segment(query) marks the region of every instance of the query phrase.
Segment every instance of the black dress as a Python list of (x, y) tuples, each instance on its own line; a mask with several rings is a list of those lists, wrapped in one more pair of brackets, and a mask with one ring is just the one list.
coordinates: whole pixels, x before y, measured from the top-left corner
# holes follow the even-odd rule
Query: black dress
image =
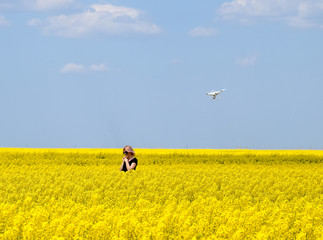
[[(138, 164), (138, 160), (136, 158), (132, 158), (134, 159), (131, 159), (129, 162), (130, 167), (132, 163), (136, 163), (136, 165), (134, 169), (132, 170), (136, 170), (136, 168)], [(125, 163), (123, 161), (123, 166), (122, 171), (126, 171), (124, 172), (128, 171)]]

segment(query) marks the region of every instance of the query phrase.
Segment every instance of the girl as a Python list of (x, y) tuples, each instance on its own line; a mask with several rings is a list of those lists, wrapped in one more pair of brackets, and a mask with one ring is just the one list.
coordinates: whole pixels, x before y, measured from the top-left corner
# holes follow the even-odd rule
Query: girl
[(123, 161), (121, 167), (120, 166), (120, 171), (125, 171), (136, 170), (136, 167), (138, 163), (138, 161), (135, 157), (134, 159), (135, 153), (131, 146), (128, 145), (123, 148), (123, 153), (125, 156), (124, 158), (123, 156)]

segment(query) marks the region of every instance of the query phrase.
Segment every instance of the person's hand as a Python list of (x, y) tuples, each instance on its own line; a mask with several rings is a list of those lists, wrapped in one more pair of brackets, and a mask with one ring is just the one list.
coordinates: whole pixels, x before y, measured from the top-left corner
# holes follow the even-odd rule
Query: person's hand
[(125, 157), (123, 157), (123, 161), (127, 161), (129, 160)]

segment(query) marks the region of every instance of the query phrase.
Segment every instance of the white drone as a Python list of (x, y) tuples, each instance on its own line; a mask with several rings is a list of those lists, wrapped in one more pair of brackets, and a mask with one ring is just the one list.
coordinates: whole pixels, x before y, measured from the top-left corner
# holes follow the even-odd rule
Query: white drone
[(213, 96), (213, 99), (215, 99), (217, 98), (215, 97), (221, 93), (227, 89), (221, 89), (220, 91), (216, 91), (212, 90), (211, 92), (207, 92), (206, 95), (211, 96)]

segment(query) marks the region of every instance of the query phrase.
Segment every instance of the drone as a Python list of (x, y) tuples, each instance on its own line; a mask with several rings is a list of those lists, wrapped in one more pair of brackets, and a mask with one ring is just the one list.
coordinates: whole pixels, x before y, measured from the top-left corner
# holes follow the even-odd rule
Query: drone
[(211, 92), (207, 92), (206, 95), (211, 96), (213, 96), (213, 99), (216, 99), (216, 96), (225, 91), (227, 89), (222, 89), (218, 91), (216, 91), (212, 90)]

